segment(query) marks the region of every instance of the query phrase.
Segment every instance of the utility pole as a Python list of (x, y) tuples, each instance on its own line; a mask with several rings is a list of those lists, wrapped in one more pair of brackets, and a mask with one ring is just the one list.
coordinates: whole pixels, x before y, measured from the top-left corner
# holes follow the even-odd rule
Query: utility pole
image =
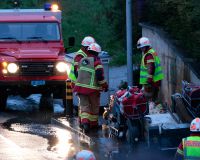
[(126, 0), (126, 22), (127, 38), (127, 75), (128, 85), (132, 86), (133, 84), (133, 67), (132, 56), (133, 52), (132, 45), (132, 9), (131, 11), (132, 6), (132, 2), (131, 1), (133, 0)]

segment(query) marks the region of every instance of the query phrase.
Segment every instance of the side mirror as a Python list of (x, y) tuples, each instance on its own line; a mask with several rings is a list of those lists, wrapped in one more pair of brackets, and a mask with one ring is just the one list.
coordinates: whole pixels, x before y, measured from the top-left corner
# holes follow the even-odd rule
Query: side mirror
[(71, 47), (75, 45), (75, 37), (69, 37), (68, 40), (68, 46)]

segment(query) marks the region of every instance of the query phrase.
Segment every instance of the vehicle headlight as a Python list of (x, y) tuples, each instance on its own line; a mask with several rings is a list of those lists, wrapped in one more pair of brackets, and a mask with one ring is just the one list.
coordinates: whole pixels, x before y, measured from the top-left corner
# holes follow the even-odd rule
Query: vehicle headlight
[(60, 62), (56, 64), (56, 68), (58, 72), (67, 72), (67, 71), (69, 67), (67, 64), (67, 63), (64, 62)]
[(18, 65), (14, 63), (10, 63), (7, 65), (7, 69), (9, 73), (16, 73), (18, 70)]

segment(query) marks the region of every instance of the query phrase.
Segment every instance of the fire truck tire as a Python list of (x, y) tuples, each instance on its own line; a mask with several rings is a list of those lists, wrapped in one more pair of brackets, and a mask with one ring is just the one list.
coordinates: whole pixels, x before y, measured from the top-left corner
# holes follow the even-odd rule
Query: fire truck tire
[(8, 97), (7, 93), (1, 90), (0, 91), (0, 111), (5, 111), (6, 110), (7, 102), (7, 97)]
[(42, 95), (40, 100), (39, 107), (40, 111), (46, 111), (53, 112), (54, 108), (53, 107), (53, 97), (50, 95)]
[(127, 139), (128, 143), (131, 143), (129, 144), (134, 145), (138, 143), (140, 135), (139, 127), (136, 125), (135, 125), (133, 120), (127, 119), (127, 123), (128, 127), (126, 134)]

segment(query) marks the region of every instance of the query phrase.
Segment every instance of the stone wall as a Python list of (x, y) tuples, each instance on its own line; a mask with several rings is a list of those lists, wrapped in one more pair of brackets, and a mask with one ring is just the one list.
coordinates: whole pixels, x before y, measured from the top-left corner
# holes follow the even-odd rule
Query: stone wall
[(152, 44), (152, 46), (157, 52), (161, 60), (161, 64), (162, 64), (165, 77), (165, 78), (162, 82), (161, 90), (160, 95), (163, 101), (164, 102), (168, 102), (166, 103), (171, 104), (171, 95), (175, 93), (181, 93), (182, 80), (185, 80), (191, 83), (199, 84), (200, 82), (198, 76), (193, 72), (192, 68), (187, 61), (189, 59), (183, 58), (184, 53), (173, 44), (172, 45), (172, 40), (169, 39), (171, 38), (168, 38), (167, 34), (155, 27), (150, 26), (145, 24), (139, 24), (142, 28), (142, 35), (149, 38)]

